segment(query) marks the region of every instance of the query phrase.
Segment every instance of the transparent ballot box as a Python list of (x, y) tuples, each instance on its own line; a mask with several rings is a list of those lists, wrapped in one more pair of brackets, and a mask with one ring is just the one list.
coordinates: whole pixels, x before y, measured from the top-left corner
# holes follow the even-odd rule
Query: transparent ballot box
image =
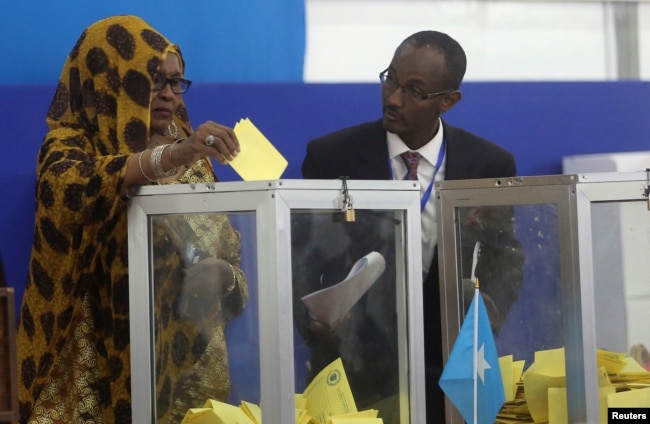
[(421, 423), (425, 421), (421, 293), (422, 280), (419, 184), (405, 181), (280, 180), (141, 187), (129, 198), (129, 265), (133, 422), (178, 423), (205, 415), (237, 417), (246, 412), (263, 417), (265, 423), (294, 423), (301, 408), (324, 424), (329, 416), (374, 409), (386, 424)]
[[(472, 290), (470, 281), (473, 266), (488, 311), (499, 357), (510, 359), (500, 371), (514, 382), (504, 385), (506, 401), (500, 413), (529, 413), (536, 422), (552, 422), (591, 423), (606, 422), (607, 407), (632, 405), (617, 403), (617, 392), (628, 391), (632, 375), (648, 377), (639, 351), (650, 345), (650, 335), (645, 324), (650, 316), (650, 277), (645, 266), (650, 248), (650, 219), (647, 172), (584, 174), (440, 182), (437, 187), (443, 340), (444, 358), (448, 358), (463, 321)], [(462, 423), (462, 417), (447, 399), (447, 423)], [(519, 379), (512, 363), (523, 361)], [(476, 260), (471, 254), (478, 241), (480, 250)]]

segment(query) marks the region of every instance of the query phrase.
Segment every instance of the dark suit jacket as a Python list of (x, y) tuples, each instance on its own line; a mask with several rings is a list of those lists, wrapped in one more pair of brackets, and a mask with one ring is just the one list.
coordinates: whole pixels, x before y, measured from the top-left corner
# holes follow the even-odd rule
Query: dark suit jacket
[[(380, 120), (343, 129), (311, 141), (307, 147), (307, 152), (302, 167), (303, 178), (312, 179), (329, 179), (347, 176), (351, 179), (382, 180), (391, 180), (388, 159), (388, 149), (386, 139), (386, 132)], [(499, 146), (459, 128), (442, 123), (446, 145), (445, 180), (507, 177), (516, 175), (515, 161), (512, 154)]]
[[(380, 120), (343, 129), (310, 141), (302, 167), (303, 178), (312, 179), (332, 179), (345, 176), (350, 179), (387, 180), (391, 178), (389, 166), (386, 132)], [(485, 139), (443, 122), (443, 127), (446, 149), (445, 180), (509, 177), (517, 175), (514, 156), (508, 151)], [(430, 270), (424, 281), (423, 296), (427, 405), (428, 422), (442, 422), (444, 415), (444, 396), (438, 384), (443, 362), (441, 340), (440, 299), (437, 249)], [(523, 257), (504, 259), (516, 269), (509, 278), (514, 288), (506, 290), (505, 300), (499, 296), (500, 309), (507, 312), (511, 303), (516, 300), (523, 276), (521, 272)], [(489, 276), (485, 282), (478, 268), (476, 273), (480, 277), (482, 290), (496, 292), (502, 289), (496, 287), (499, 282), (491, 282)], [(499, 235), (489, 239), (498, 240), (499, 247), (518, 245), (512, 237), (504, 238), (502, 229), (498, 229)], [(470, 258), (473, 244), (463, 249)]]

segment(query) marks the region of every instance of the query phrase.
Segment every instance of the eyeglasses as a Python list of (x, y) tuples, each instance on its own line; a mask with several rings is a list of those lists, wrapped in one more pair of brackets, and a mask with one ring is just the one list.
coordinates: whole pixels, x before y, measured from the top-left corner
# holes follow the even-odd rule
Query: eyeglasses
[(182, 94), (186, 92), (189, 88), (191, 84), (191, 81), (186, 79), (180, 78), (167, 78), (159, 75), (153, 77), (153, 82), (152, 91), (162, 91), (169, 82), (169, 84), (173, 93), (178, 94)]
[(413, 102), (421, 102), (431, 98), (437, 97), (437, 96), (450, 93), (454, 91), (454, 89), (450, 89), (438, 92), (426, 94), (414, 87), (410, 86), (403, 86), (398, 83), (395, 77), (389, 74), (389, 70), (388, 69), (381, 72), (379, 76), (383, 88), (392, 93), (399, 88), (401, 88), (404, 97)]

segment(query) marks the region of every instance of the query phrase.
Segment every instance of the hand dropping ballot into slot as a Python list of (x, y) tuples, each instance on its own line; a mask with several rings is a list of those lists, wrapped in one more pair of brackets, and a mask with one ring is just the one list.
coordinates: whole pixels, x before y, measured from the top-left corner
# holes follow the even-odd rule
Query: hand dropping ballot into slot
[(231, 166), (244, 181), (274, 180), (280, 178), (288, 164), (287, 160), (281, 154), (252, 122), (247, 118), (239, 120), (235, 125), (233, 130), (240, 144), (240, 152), (230, 163)]
[(301, 299), (313, 317), (323, 323), (330, 325), (344, 318), (360, 298), (368, 291), (385, 269), (385, 259), (380, 253), (373, 251), (360, 259), (354, 264), (346, 278), (338, 284), (312, 293), (302, 297)]

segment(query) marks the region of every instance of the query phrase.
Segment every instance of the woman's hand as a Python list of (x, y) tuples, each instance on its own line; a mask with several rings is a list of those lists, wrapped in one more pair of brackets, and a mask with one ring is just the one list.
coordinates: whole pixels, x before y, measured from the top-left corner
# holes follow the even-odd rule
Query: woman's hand
[(184, 165), (191, 165), (198, 160), (204, 157), (209, 156), (213, 158), (218, 162), (222, 164), (226, 164), (237, 156), (240, 151), (240, 146), (234, 131), (230, 128), (212, 121), (207, 121), (196, 128), (192, 135), (189, 138), (174, 146), (173, 155), (173, 162), (175, 166)]
[[(211, 121), (200, 125), (190, 137), (178, 143), (165, 147), (158, 158), (163, 173), (182, 166), (191, 166), (200, 159), (207, 157), (211, 157), (221, 164), (228, 164), (240, 151), (239, 143), (233, 129)], [(125, 177), (118, 191), (119, 196), (123, 196), (132, 187), (157, 181), (161, 179), (156, 177), (151, 160), (154, 149), (148, 149), (141, 152), (132, 154), (128, 159)], [(149, 140), (162, 144), (168, 144), (170, 139), (157, 140), (161, 136), (155, 135)]]
[(227, 261), (210, 257), (200, 261), (185, 270), (180, 302), (180, 312), (184, 317), (195, 320), (211, 316), (215, 311), (219, 309), (220, 300), (232, 286), (235, 278), (232, 267)]

